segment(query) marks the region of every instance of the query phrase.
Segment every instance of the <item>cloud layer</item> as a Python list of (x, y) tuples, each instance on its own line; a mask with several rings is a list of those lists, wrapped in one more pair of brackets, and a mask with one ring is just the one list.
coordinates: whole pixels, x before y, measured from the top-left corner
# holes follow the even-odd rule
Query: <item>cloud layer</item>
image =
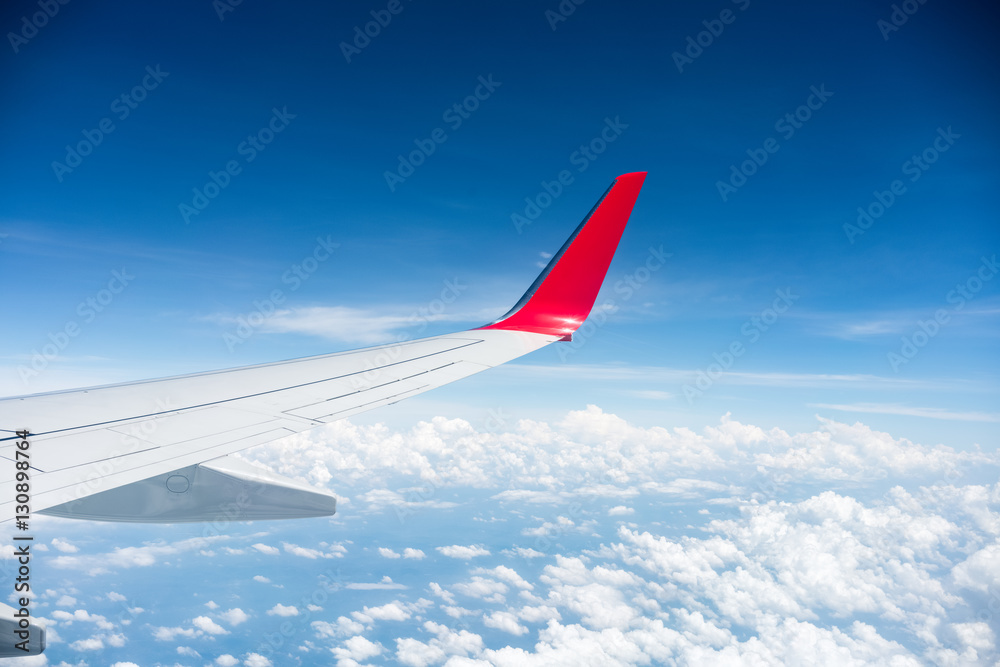
[[(332, 520), (234, 525), (198, 535), (181, 526), (143, 533), (120, 532), (114, 544), (96, 539), (85, 523), (46, 519), (58, 531), (48, 563), (79, 586), (46, 592), (38, 601), (49, 622), (54, 651), (97, 661), (143, 663), (183, 643), (170, 659), (195, 658), (217, 664), (284, 664), (292, 658), (348, 665), (390, 662), (414, 666), (447, 665), (821, 664), (970, 665), (995, 663), (1000, 622), (1000, 458), (995, 452), (920, 445), (867, 427), (820, 419), (812, 432), (793, 433), (736, 422), (728, 416), (698, 433), (684, 428), (640, 427), (592, 406), (550, 424), (525, 420), (486, 430), (459, 419), (434, 418), (405, 431), (342, 422), (245, 453), (246, 457), (339, 493), (340, 513)], [(147, 611), (122, 577), (146, 580), (151, 574), (198, 583), (176, 591), (173, 602)]]

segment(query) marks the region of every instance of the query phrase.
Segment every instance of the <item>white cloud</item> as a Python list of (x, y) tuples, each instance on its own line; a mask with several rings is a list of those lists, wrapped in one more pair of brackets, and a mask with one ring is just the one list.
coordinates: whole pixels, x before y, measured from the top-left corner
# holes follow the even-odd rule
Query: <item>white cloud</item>
[(484, 626), (496, 629), (518, 636), (528, 633), (528, 629), (524, 626), (518, 623), (517, 617), (512, 613), (505, 611), (497, 611), (483, 617)]
[(213, 621), (212, 619), (206, 616), (200, 616), (193, 619), (192, 623), (195, 627), (204, 632), (211, 635), (219, 635), (230, 634), (227, 630)]
[(85, 622), (94, 623), (97, 628), (103, 630), (111, 630), (114, 626), (102, 615), (92, 614), (85, 610), (79, 609), (71, 613), (61, 610), (56, 610), (51, 613), (51, 617), (70, 626), (74, 622)]
[(342, 557), (343, 553), (342, 549), (334, 550), (331, 554), (315, 549), (303, 547), (291, 543), (283, 542), (282, 545), (286, 552), (296, 556), (314, 560), (321, 558), (327, 559), (332, 558)]
[(543, 605), (541, 606), (525, 606), (517, 611), (517, 617), (526, 622), (533, 623), (542, 623), (551, 620), (561, 620), (561, 613), (554, 607)]
[(456, 603), (454, 595), (445, 589), (439, 584), (436, 582), (430, 582), (429, 587), (433, 594), (441, 598), (447, 603), (452, 604)]
[(379, 607), (370, 608), (366, 606), (362, 613), (364, 615), (377, 620), (394, 620), (399, 621), (406, 620), (410, 616), (409, 612), (405, 610), (396, 602), (391, 602)]
[(80, 550), (76, 546), (72, 544), (67, 540), (55, 538), (50, 542), (55, 549), (63, 553), (76, 553)]
[(178, 646), (176, 650), (178, 654), (184, 656), (194, 658), (201, 658), (201, 655), (194, 649), (190, 647), (182, 646)]
[(484, 568), (476, 568), (471, 573), (475, 575), (487, 575), (503, 581), (517, 588), (528, 590), (532, 590), (533, 586), (523, 578), (513, 569), (502, 565), (490, 569)]
[(453, 589), (460, 594), (485, 600), (489, 602), (498, 603), (504, 602), (506, 594), (508, 590), (508, 586), (503, 583), (490, 579), (479, 576), (474, 576), (470, 581), (454, 584)]
[(520, 488), (521, 489), (508, 489), (493, 496), (493, 499), (502, 502), (529, 502), (539, 504), (555, 504), (566, 500), (567, 496), (563, 493), (555, 493), (551, 491)]
[(315, 621), (311, 623), (311, 627), (315, 630), (318, 638), (334, 638), (351, 636), (356, 635), (364, 631), (364, 625), (344, 616), (339, 616), (335, 623), (323, 621)]
[(972, 649), (977, 652), (982, 651), (989, 653), (994, 651), (996, 647), (996, 636), (993, 630), (985, 621), (952, 624), (950, 629), (964, 646)]
[(251, 653), (246, 656), (243, 663), (245, 667), (273, 667), (273, 664), (271, 660), (257, 653)]
[(174, 641), (176, 637), (182, 637), (191, 638), (197, 636), (198, 632), (192, 628), (170, 627), (153, 627), (153, 637), (158, 641)]
[[(478, 429), (467, 420), (436, 417), (404, 431), (392, 431), (382, 425), (360, 426), (345, 420), (290, 437), (272, 445), (248, 450), (247, 456), (288, 476), (306, 478), (318, 460), (346, 485), (359, 481), (365, 490), (355, 496), (369, 512), (398, 511), (400, 518), (452, 504), (444, 489), (463, 487), (495, 488), (497, 502), (517, 504), (529, 499), (540, 505), (563, 504), (568, 508), (561, 515), (579, 524), (577, 517), (566, 514), (572, 503), (606, 496), (609, 507), (630, 506), (621, 500), (634, 498), (648, 484), (673, 494), (686, 494), (707, 500), (739, 492), (734, 483), (719, 483), (724, 476), (737, 480), (761, 469), (776, 479), (868, 482), (879, 479), (911, 477), (940, 477), (963, 466), (998, 465), (998, 453), (921, 445), (880, 432), (860, 424), (849, 425), (818, 417), (818, 428), (797, 434), (740, 423), (727, 415), (698, 433), (686, 428), (639, 427), (590, 405), (551, 424), (522, 419), (504, 433)], [(399, 478), (410, 480), (411, 487), (398, 482)], [(551, 514), (545, 519), (558, 528)]]
[(351, 614), (354, 619), (363, 624), (370, 625), (375, 621), (404, 621), (408, 619), (412, 616), (413, 612), (419, 609), (420, 605), (409, 603), (403, 603), (399, 601), (394, 601), (378, 607), (369, 607), (365, 606), (361, 611), (356, 611)]
[(963, 588), (986, 593), (990, 591), (1000, 591), (1000, 543), (993, 543), (977, 551), (953, 568), (952, 576), (956, 584)]
[(215, 664), (221, 667), (233, 667), (239, 663), (239, 660), (233, 656), (229, 654), (224, 654), (219, 656), (215, 660)]
[(627, 601), (623, 591), (636, 586), (641, 580), (627, 571), (599, 566), (589, 570), (580, 558), (557, 555), (556, 564), (546, 566), (540, 580), (549, 587), (549, 602), (568, 609), (581, 617), (584, 625), (597, 630), (615, 628), (623, 630), (629, 627), (639, 613)]
[(426, 667), (439, 664), (445, 660), (447, 656), (439, 646), (433, 646), (413, 638), (402, 638), (397, 640), (396, 658), (399, 663), (408, 667)]
[(422, 550), (408, 547), (404, 550), (403, 554), (403, 558), (410, 559), (421, 559), (425, 558), (426, 554)]
[(426, 620), (421, 628), (434, 636), (425, 642), (411, 637), (397, 639), (396, 659), (399, 663), (413, 667), (425, 667), (441, 663), (450, 657), (447, 664), (456, 666), (476, 663), (468, 663), (465, 657), (480, 654), (484, 645), (481, 637), (466, 630), (454, 631), (447, 626)]
[(104, 648), (104, 643), (100, 637), (94, 637), (92, 638), (82, 639), (70, 644), (70, 648), (76, 651), (96, 651)]
[(270, 555), (278, 555), (281, 551), (275, 547), (261, 543), (257, 543), (251, 546), (263, 554)]
[(392, 559), (397, 559), (401, 558), (400, 554), (388, 548), (381, 547), (377, 549), (379, 553), (382, 557)]
[(215, 536), (190, 538), (171, 543), (162, 542), (135, 547), (118, 547), (108, 553), (88, 555), (61, 555), (49, 561), (55, 568), (80, 570), (92, 575), (107, 573), (112, 568), (148, 567), (157, 563), (160, 558), (190, 551), (198, 551), (215, 542), (228, 539), (224, 534)]
[[(1000, 487), (996, 482), (999, 457), (990, 448), (924, 446), (860, 425), (821, 420), (817, 428), (798, 433), (740, 423), (727, 416), (702, 431), (640, 427), (591, 406), (552, 424), (522, 420), (503, 433), (488, 432), (464, 420), (435, 418), (405, 431), (343, 422), (275, 444), (273, 451), (255, 450), (254, 456), (277, 459), (281, 473), (309, 475), (311, 456), (323, 462), (357, 505), (395, 523), (398, 508), (414, 509), (410, 497), (459, 499), (492, 529), (526, 542), (495, 555), (484, 545), (451, 544), (483, 538), (459, 522), (441, 521), (422, 544), (437, 544), (437, 558), (456, 558), (425, 579), (427, 600), (391, 599), (383, 591), (404, 587), (391, 580), (339, 583), (356, 605), (307, 619), (305, 607), (297, 609), (313, 630), (294, 646), (310, 659), (336, 647), (335, 661), (396, 661), (406, 665), (523, 664), (580, 664), (581, 654), (594, 664), (885, 664), (993, 664), (999, 659), (995, 628), (977, 617), (1000, 586)], [(309, 548), (284, 541), (270, 552), (303, 558), (280, 579), (291, 588), (326, 568), (343, 547), (320, 542)], [(207, 629), (152, 627), (155, 639), (198, 646), (189, 637), (208, 642)], [(74, 623), (100, 623), (93, 613), (55, 609), (51, 615), (65, 635)], [(129, 553), (165, 560), (194, 547), (159, 542)], [(468, 630), (453, 632), (426, 619), (439, 617), (488, 631), (489, 644)], [(409, 558), (406, 533), (395, 542), (384, 540), (382, 557)], [(63, 645), (88, 636), (110, 645), (112, 628), (84, 627)], [(314, 533), (281, 532), (289, 538), (313, 545)], [(358, 553), (375, 553), (370, 539), (355, 537)], [(244, 544), (271, 537), (262, 532), (234, 538)], [(632, 507), (658, 509), (634, 521)], [(229, 612), (211, 616), (230, 627)], [(355, 657), (378, 647), (377, 655), (359, 660)], [(374, 642), (397, 636), (396, 646)]]
[(466, 608), (450, 605), (441, 606), (441, 610), (445, 612), (449, 616), (457, 619), (466, 616), (473, 615), (476, 613)]
[[(1000, 532), (1000, 483), (994, 487), (929, 486), (915, 496), (898, 486), (868, 502), (827, 490), (795, 501), (735, 499), (732, 514), (691, 528), (693, 534), (668, 537), (632, 527), (618, 527), (616, 538), (583, 558), (556, 554), (538, 577), (529, 580), (511, 568), (469, 567), (472, 579), (445, 586), (433, 581), (428, 588), (442, 601), (442, 612), (458, 619), (468, 613), (453, 604), (456, 593), (501, 607), (480, 611), (484, 626), (523, 636), (530, 632), (525, 624), (542, 625), (533, 650), (490, 647), (468, 656), (478, 660), (526, 665), (572, 663), (584, 654), (596, 664), (660, 663), (670, 656), (680, 662), (787, 664), (791, 661), (913, 665), (924, 663), (992, 663), (997, 656), (995, 633), (983, 622), (947, 622), (954, 609), (957, 618), (967, 618), (969, 607), (950, 587), (986, 591), (1000, 572), (995, 544)], [(408, 665), (439, 664), (448, 658), (440, 646), (419, 637), (402, 637), (397, 644), (397, 660)], [(532, 588), (520, 588), (531, 604), (520, 609), (507, 607), (506, 592), (520, 582)], [(854, 619), (859, 615), (880, 620), (878, 627)], [(923, 647), (915, 653), (898, 636)], [(886, 639), (883, 623), (895, 640)], [(960, 523), (948, 517), (966, 516)]]
[(230, 625), (235, 627), (247, 621), (249, 617), (241, 608), (234, 608), (218, 615), (219, 617)]
[(490, 555), (490, 551), (478, 545), (466, 546), (454, 545), (443, 547), (437, 547), (436, 550), (445, 556), (458, 559), (469, 559), (477, 557)]
[(253, 578), (254, 581), (262, 583), (271, 583), (270, 579), (262, 575), (255, 575)]
[(211, 601), (206, 602), (205, 605), (207, 607), (211, 610), (216, 610), (219, 606), (219, 605), (213, 601), (209, 600)]
[(265, 613), (269, 615), (287, 617), (299, 615), (298, 609), (294, 606), (286, 606), (279, 603)]
[(384, 650), (381, 644), (371, 641), (362, 636), (358, 635), (344, 641), (341, 646), (332, 649), (333, 654), (338, 660), (338, 665), (343, 665), (346, 667), (355, 665), (381, 654)]
[(554, 521), (544, 521), (540, 526), (522, 529), (521, 534), (527, 536), (550, 538), (556, 538), (570, 532), (586, 532), (586, 527), (582, 526), (577, 526), (573, 520), (564, 516), (557, 516)]

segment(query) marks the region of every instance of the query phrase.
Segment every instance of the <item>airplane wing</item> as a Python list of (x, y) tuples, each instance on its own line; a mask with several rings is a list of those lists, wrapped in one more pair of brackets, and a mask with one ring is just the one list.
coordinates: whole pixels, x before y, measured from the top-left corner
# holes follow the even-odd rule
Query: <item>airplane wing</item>
[[(336, 510), (333, 495), (246, 464), (230, 454), (407, 398), (506, 362), (572, 335), (589, 314), (646, 175), (641, 172), (619, 176), (514, 308), (503, 317), (486, 326), (464, 332), (308, 358), (152, 380), (0, 399), (0, 454), (3, 470), (0, 486), (0, 525), (24, 515), (24, 510), (68, 517), (111, 521), (162, 522), (267, 519), (330, 515)], [(14, 478), (20, 461), (28, 461), (20, 482)]]

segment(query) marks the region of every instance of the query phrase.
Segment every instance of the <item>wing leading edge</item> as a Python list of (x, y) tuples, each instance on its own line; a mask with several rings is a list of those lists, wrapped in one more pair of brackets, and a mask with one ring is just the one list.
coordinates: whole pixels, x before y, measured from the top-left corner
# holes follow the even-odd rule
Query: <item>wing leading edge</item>
[[(237, 520), (327, 515), (336, 510), (333, 495), (233, 461), (229, 454), (395, 402), (504, 363), (571, 335), (590, 313), (646, 174), (642, 172), (619, 176), (510, 313), (491, 324), (465, 332), (309, 358), (153, 380), (0, 399), (0, 457), (8, 460), (4, 470), (13, 471), (20, 431), (27, 431), (30, 447), (31, 511), (98, 520), (163, 522)], [(16, 491), (13, 475), (6, 472), (0, 486), (0, 524), (14, 519)]]

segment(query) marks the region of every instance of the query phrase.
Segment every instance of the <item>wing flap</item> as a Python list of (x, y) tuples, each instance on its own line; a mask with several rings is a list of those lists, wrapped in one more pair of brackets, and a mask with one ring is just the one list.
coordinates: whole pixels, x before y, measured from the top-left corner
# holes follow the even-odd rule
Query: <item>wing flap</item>
[[(181, 468), (224, 456), (257, 445), (273, 441), (296, 433), (293, 429), (249, 427), (231, 432), (197, 439), (184, 444), (135, 452), (45, 474), (45, 484), (35, 484), (30, 507), (36, 512), (97, 493), (140, 481), (167, 471)], [(0, 485), (0, 493), (13, 497), (13, 483)]]

